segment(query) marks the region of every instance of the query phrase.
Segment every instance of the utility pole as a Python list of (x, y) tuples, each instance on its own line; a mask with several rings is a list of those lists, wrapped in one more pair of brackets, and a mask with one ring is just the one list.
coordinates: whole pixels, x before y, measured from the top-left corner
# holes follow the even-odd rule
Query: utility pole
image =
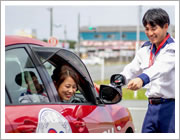
[(67, 34), (66, 25), (64, 25), (64, 40), (66, 44), (67, 38)]
[(138, 20), (137, 23), (136, 38), (136, 53), (138, 51), (140, 43), (139, 44), (140, 40), (140, 28), (141, 14), (141, 10), (142, 6), (139, 5), (138, 7), (137, 20)]
[(78, 43), (77, 48), (77, 55), (80, 56), (80, 13), (78, 13), (78, 41), (77, 45)]
[(50, 8), (47, 9), (50, 11), (50, 37), (54, 36), (53, 35), (53, 8), (52, 7)]
[[(140, 28), (141, 14), (141, 10), (142, 6), (139, 5), (138, 7), (137, 16), (137, 21), (138, 19), (137, 24), (136, 37), (136, 54), (139, 48), (140, 42)], [(137, 98), (137, 91), (134, 91), (134, 97)]]

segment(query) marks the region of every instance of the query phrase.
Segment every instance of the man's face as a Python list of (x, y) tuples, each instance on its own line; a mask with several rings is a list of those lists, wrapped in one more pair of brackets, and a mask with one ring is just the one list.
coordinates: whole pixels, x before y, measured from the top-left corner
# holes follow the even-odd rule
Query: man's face
[(166, 36), (167, 31), (168, 27), (168, 23), (167, 25), (166, 23), (162, 29), (159, 25), (155, 25), (153, 28), (150, 24), (147, 24), (145, 28), (145, 33), (149, 39), (151, 43), (155, 44), (157, 48), (159, 45), (163, 40)]

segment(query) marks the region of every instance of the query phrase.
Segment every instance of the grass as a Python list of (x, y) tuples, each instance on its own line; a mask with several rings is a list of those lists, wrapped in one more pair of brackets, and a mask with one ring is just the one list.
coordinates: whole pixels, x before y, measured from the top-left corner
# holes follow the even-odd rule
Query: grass
[(145, 95), (146, 89), (144, 89), (142, 88), (137, 91), (137, 95), (138, 96), (134, 97), (134, 91), (130, 90), (126, 88), (123, 88), (123, 90), (122, 94), (123, 92), (122, 99), (127, 100), (137, 100), (135, 99), (140, 100), (147, 100), (147, 97)]
[[(134, 91), (128, 89), (124, 87), (123, 89), (122, 87), (123, 92), (122, 90), (123, 95), (121, 96), (123, 96), (122, 99), (125, 100), (147, 100), (147, 97), (145, 95), (146, 89), (142, 88), (141, 89), (137, 91), (137, 95), (138, 96), (134, 97)], [(96, 83), (100, 85), (102, 84), (107, 85), (109, 85), (110, 81), (109, 80), (105, 80), (103, 81), (93, 81)]]

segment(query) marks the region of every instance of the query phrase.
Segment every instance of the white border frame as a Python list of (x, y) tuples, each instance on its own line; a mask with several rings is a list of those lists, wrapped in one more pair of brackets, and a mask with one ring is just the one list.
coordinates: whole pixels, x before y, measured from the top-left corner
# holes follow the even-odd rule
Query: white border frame
[(5, 7), (8, 6), (16, 6), (14, 5), (23, 6), (54, 6), (61, 6), (65, 5), (70, 6), (93, 6), (97, 5), (102, 6), (113, 6), (117, 5), (121, 6), (126, 5), (141, 5), (146, 6), (150, 5), (171, 6), (169, 5), (175, 6), (175, 34), (176, 38), (175, 40), (177, 45), (176, 52), (176, 61), (175, 65), (176, 65), (175, 73), (176, 77), (175, 81), (176, 85), (175, 87), (176, 97), (175, 112), (176, 110), (175, 121), (176, 121), (175, 125), (176, 133), (160, 134), (144, 134), (140, 133), (128, 134), (113, 134), (107, 133), (99, 134), (101, 133), (92, 134), (94, 133), (86, 134), (57, 134), (43, 134), (43, 139), (87, 139), (85, 138), (92, 139), (145, 139), (149, 138), (156, 139), (175, 139), (179, 138), (179, 1), (112, 1), (59, 1), (50, 1), (50, 5), (48, 1), (1, 1), (1, 112), (1, 138), (6, 139), (23, 139), (30, 138), (35, 139), (42, 138), (42, 134), (17, 134), (5, 133), (5, 93), (5, 87), (5, 63), (4, 65), (5, 59), (5, 26)]

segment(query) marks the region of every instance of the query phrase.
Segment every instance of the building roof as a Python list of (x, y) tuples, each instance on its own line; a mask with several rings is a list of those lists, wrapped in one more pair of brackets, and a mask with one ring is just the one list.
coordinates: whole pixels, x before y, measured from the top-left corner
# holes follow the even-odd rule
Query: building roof
[[(119, 32), (117, 31), (122, 32), (135, 32), (137, 30), (137, 26), (97, 26), (93, 28), (96, 28), (96, 32)], [(80, 28), (80, 32), (92, 32), (94, 31), (87, 29), (90, 27), (88, 26), (84, 26)], [(175, 30), (175, 26), (174, 25), (170, 25), (169, 29), (170, 28), (172, 28), (172, 29), (173, 34)], [(140, 26), (140, 31), (143, 32), (144, 32), (144, 27), (142, 26)]]
[[(123, 32), (132, 32), (136, 31), (137, 27), (135, 26), (99, 26), (95, 27), (97, 32), (118, 32), (116, 31)], [(93, 32), (93, 31), (88, 29), (88, 26), (84, 26), (80, 28), (80, 32)], [(144, 31), (144, 27), (142, 25), (140, 28), (140, 31)]]

